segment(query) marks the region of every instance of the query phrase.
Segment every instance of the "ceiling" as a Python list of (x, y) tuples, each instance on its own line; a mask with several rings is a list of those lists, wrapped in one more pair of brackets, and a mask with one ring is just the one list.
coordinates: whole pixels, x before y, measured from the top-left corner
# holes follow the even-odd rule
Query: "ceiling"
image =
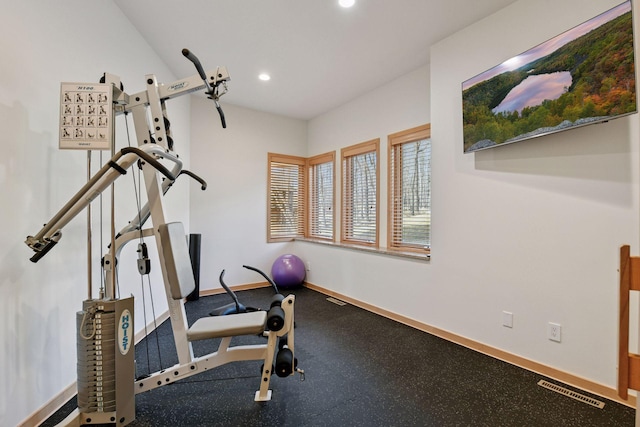
[[(373, 0), (356, 0), (356, 5), (346, 10), (338, 5), (338, 0), (192, 0), (181, 2), (173, 0), (113, 0), (175, 75), (180, 78), (195, 74), (195, 68), (180, 52), (187, 47), (199, 58), (205, 71), (220, 65), (226, 66), (230, 74), (229, 91), (220, 102), (300, 119), (311, 119), (348, 101), (428, 63), (430, 46), (442, 39), (514, 2), (515, 0)], [(258, 80), (258, 75), (264, 72), (271, 74), (271, 81)]]

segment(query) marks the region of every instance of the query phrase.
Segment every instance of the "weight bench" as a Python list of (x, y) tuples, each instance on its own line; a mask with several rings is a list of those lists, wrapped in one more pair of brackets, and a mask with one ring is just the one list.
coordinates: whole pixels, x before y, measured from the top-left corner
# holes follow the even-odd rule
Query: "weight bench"
[(230, 315), (213, 317), (211, 316), (198, 319), (187, 331), (187, 340), (193, 341), (230, 336), (249, 335), (258, 335), (264, 332), (267, 316), (267, 311), (255, 311), (257, 312), (243, 313)]
[[(268, 326), (269, 314), (265, 311), (260, 311), (220, 316), (209, 316), (198, 319), (189, 328), (183, 301), (195, 288), (195, 281), (190, 261), (186, 236), (182, 223), (176, 222), (159, 225), (156, 236), (162, 265), (174, 339), (179, 360), (178, 364), (135, 382), (137, 394), (231, 362), (253, 360), (263, 360), (263, 366), (259, 389), (255, 394), (255, 401), (266, 401), (271, 399), (270, 381), (279, 338), (287, 335), (287, 347), (293, 352), (293, 320), (295, 295), (290, 295), (283, 299), (280, 305), (284, 314), (284, 321), (280, 330), (269, 330)], [(218, 350), (213, 353), (194, 358), (192, 342), (222, 337)], [(242, 335), (264, 335), (267, 339), (267, 344), (230, 346), (232, 337)], [(290, 375), (296, 371), (292, 365)]]

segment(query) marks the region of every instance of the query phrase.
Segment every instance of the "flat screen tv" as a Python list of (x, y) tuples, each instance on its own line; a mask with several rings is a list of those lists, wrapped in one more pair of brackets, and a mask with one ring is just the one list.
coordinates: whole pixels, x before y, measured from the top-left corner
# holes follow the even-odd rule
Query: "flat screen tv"
[(569, 30), (462, 83), (464, 152), (467, 153), (499, 146), (590, 124), (607, 121), (636, 112), (636, 94), (632, 12), (631, 1), (627, 1)]

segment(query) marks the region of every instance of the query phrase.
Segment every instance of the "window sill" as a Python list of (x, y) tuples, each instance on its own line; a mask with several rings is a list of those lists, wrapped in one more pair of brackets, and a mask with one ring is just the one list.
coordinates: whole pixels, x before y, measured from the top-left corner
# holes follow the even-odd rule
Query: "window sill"
[(295, 238), (294, 241), (297, 241), (309, 243), (335, 247), (364, 252), (375, 254), (425, 261), (430, 261), (430, 254), (421, 254), (413, 252), (405, 252), (380, 248), (376, 248), (351, 244), (348, 244), (325, 240), (306, 238)]

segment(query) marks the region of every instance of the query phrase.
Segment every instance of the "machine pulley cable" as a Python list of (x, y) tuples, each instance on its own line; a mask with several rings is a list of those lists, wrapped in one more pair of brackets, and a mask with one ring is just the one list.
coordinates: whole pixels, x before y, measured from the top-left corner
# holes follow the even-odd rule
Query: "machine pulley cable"
[[(140, 168), (138, 168), (137, 173), (132, 175), (133, 184), (137, 209), (138, 221), (141, 225), (138, 229), (139, 236), (138, 255), (138, 268), (140, 275), (140, 285), (142, 296), (143, 317), (145, 337), (147, 341), (145, 346), (147, 363), (147, 371), (146, 376), (151, 374), (149, 347), (149, 333), (147, 323), (147, 300), (145, 296), (144, 276), (147, 276), (147, 287), (149, 290), (149, 295), (155, 334), (156, 332), (156, 343), (158, 358), (159, 356), (160, 369), (162, 369), (162, 359), (157, 332), (157, 324), (154, 301), (150, 278), (150, 264), (147, 250), (142, 228), (143, 220), (142, 216), (141, 195), (142, 191), (141, 186)], [(125, 113), (125, 123), (127, 139), (127, 145), (131, 148), (131, 140), (127, 117), (127, 113)]]

